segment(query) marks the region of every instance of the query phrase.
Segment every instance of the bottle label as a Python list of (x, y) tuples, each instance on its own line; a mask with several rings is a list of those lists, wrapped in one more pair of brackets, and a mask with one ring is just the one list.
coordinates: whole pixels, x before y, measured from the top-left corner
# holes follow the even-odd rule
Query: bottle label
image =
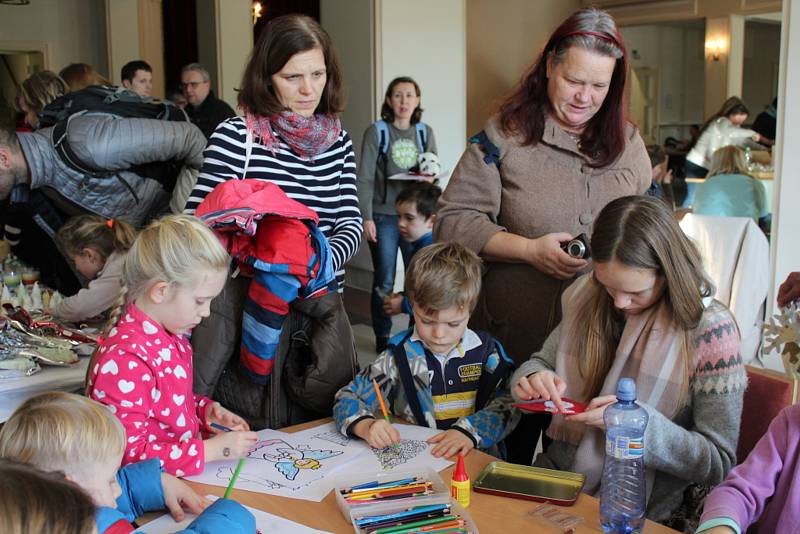
[(606, 441), (606, 454), (617, 459), (638, 459), (643, 458), (644, 452), (644, 441), (643, 437), (636, 438), (632, 438), (625, 436), (619, 436), (615, 439), (609, 438)]

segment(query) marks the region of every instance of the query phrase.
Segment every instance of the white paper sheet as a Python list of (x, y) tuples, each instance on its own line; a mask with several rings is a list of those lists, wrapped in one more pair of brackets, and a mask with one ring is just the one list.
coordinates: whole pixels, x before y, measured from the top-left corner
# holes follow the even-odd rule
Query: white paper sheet
[[(331, 534), (325, 531), (317, 530), (289, 520), (260, 510), (245, 506), (255, 516), (256, 527), (261, 534), (271, 534), (275, 533), (286, 534)], [(176, 522), (170, 514), (165, 514), (136, 530), (135, 533), (145, 534), (170, 534), (186, 528), (197, 516), (188, 513), (182, 522)], [(206, 497), (211, 500), (217, 500), (217, 496), (210, 495)]]
[[(322, 500), (333, 487), (332, 478), (328, 476), (366, 452), (364, 448), (339, 444), (319, 439), (307, 434), (299, 436), (272, 430), (258, 431), (259, 439), (255, 448), (251, 450), (235, 484), (235, 489), (245, 490), (318, 502)], [(186, 479), (206, 484), (227, 487), (239, 460), (220, 462), (211, 462), (206, 465), (203, 473)]]

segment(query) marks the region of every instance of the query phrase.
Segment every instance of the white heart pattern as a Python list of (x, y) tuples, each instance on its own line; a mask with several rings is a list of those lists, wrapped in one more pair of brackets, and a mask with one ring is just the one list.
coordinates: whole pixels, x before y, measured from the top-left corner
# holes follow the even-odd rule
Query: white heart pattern
[(197, 448), (196, 450), (196, 446), (193, 442), (190, 447), (187, 452), (188, 452), (189, 456), (196, 456), (198, 453)]
[(171, 452), (170, 451), (169, 457), (173, 460), (175, 460), (181, 457), (182, 453), (181, 448), (177, 445), (172, 445)]
[(151, 391), (151, 396), (154, 402), (158, 402), (161, 396), (161, 392), (156, 388), (154, 386)]
[(148, 374), (143, 374), (142, 377), (142, 381), (145, 382), (146, 382), (151, 380), (151, 376)]
[(186, 372), (182, 366), (181, 365), (177, 365), (174, 369), (173, 373), (176, 378), (187, 378), (188, 376)]
[(159, 356), (165, 361), (170, 361), (171, 357), (171, 351), (167, 348), (165, 348), (158, 351)]
[(129, 361), (128, 365), (128, 369), (131, 370), (138, 366), (138, 364), (134, 361)]
[(157, 439), (155, 435), (151, 434), (148, 437), (148, 443), (149, 443), (156, 440)]
[(116, 414), (117, 411), (116, 406), (112, 405), (106, 405), (109, 410), (113, 413)]
[(137, 421), (133, 423), (136, 429), (139, 429), (141, 427), (142, 423)]
[(183, 413), (181, 413), (176, 422), (176, 425), (179, 427), (183, 427), (186, 425), (186, 421)]
[(94, 396), (98, 399), (101, 399), (105, 397), (106, 395), (107, 394), (103, 391), (98, 389), (94, 389), (93, 392)]
[(181, 395), (173, 394), (172, 397), (173, 400), (176, 405), (181, 406), (185, 400), (185, 396)]
[(148, 321), (144, 320), (142, 324), (143, 330), (146, 334), (150, 335), (155, 334), (158, 330), (153, 324)]
[(109, 373), (113, 375), (117, 375), (119, 370), (117, 365), (114, 360), (108, 360), (102, 367), (100, 370), (100, 374), (105, 374)]
[(183, 477), (185, 474), (183, 470), (177, 469), (175, 473), (176, 476), (179, 477)]
[(123, 407), (129, 408), (133, 407), (133, 403), (127, 400), (122, 400), (119, 404)]
[(182, 434), (179, 439), (179, 441), (187, 441), (193, 437), (193, 434), (191, 430), (188, 430)]
[(161, 411), (161, 415), (165, 417), (169, 416), (170, 410), (169, 408), (165, 408), (165, 409)]
[(121, 378), (118, 382), (118, 387), (121, 392), (126, 394), (133, 390), (135, 386), (134, 382), (125, 380)]

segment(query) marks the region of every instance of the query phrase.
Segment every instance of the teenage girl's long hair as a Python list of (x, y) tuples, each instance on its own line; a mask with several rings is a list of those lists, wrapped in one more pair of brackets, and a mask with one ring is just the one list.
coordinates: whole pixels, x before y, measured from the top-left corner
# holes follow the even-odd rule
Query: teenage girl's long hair
[[(614, 200), (603, 208), (595, 222), (591, 240), (592, 257), (595, 263), (617, 262), (630, 268), (650, 270), (665, 280), (662, 300), (666, 301), (675, 322), (684, 332), (685, 379), (681, 399), (687, 398), (690, 360), (687, 334), (699, 325), (704, 311), (703, 298), (713, 294), (714, 288), (704, 271), (702, 259), (698, 250), (680, 228), (673, 214), (662, 200), (647, 196), (629, 196)], [(587, 304), (578, 311), (575, 352), (580, 355), (579, 364), (581, 376), (586, 380), (585, 398), (594, 398), (599, 392), (613, 362), (624, 325), (622, 318), (605, 288), (592, 277), (592, 293)]]

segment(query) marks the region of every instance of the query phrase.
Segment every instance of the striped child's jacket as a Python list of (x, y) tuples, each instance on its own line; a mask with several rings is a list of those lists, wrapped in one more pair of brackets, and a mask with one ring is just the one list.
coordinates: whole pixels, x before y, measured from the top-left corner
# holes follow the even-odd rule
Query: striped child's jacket
[[(418, 425), (442, 429), (457, 429), (471, 438), (476, 447), (498, 451), (494, 447), (513, 429), (520, 416), (513, 407), (507, 383), (513, 371), (513, 362), (505, 353), (501, 345), (488, 334), (467, 329), (461, 341), (463, 355), (450, 357), (443, 366), (415, 335), (415, 330), (411, 329), (392, 338), (387, 349), (348, 385), (337, 393), (333, 416), (339, 431), (346, 435), (353, 424), (376, 413), (379, 405), (372, 381), (376, 380), (392, 414), (402, 417)], [(401, 362), (405, 359), (407, 366)]]
[(196, 213), (219, 237), (244, 274), (252, 276), (244, 309), (240, 361), (247, 375), (256, 383), (266, 384), (272, 372), (282, 326), (289, 312), (289, 304), (296, 299), (317, 297), (336, 289), (336, 280), (328, 241), (317, 226), (318, 216), (313, 210), (290, 198), (277, 185), (260, 180), (245, 179), (227, 181), (217, 186), (197, 208)]

